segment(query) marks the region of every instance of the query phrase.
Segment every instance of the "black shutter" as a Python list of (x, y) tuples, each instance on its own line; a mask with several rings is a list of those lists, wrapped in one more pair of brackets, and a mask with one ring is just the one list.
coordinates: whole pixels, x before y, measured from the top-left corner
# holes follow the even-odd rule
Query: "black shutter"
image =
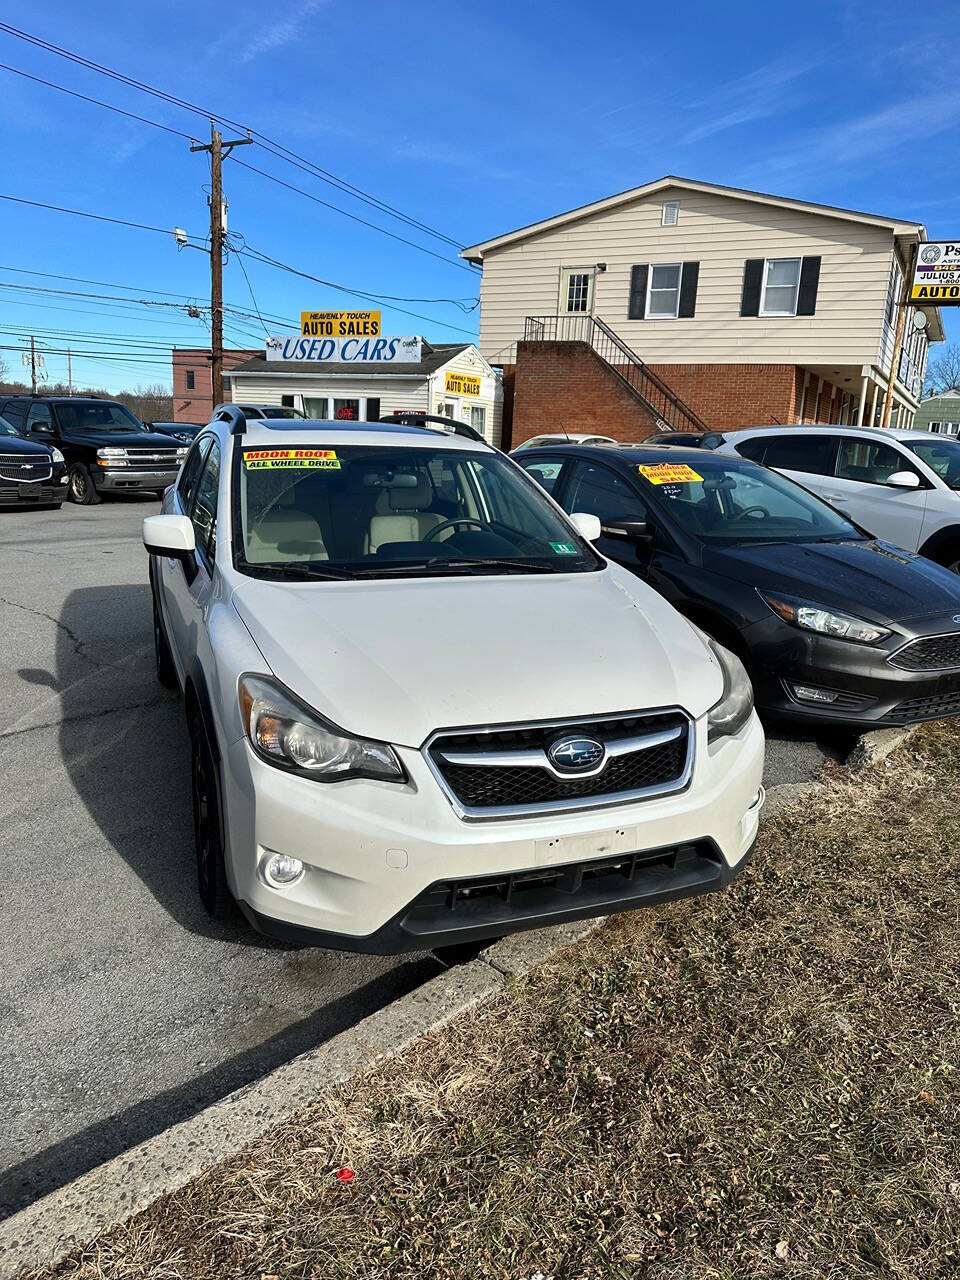
[(645, 308), (648, 274), (648, 264), (639, 264), (632, 267), (631, 274), (628, 319), (643, 319), (645, 315)]
[(682, 267), (679, 299), (678, 318), (692, 318), (695, 314), (696, 301), (699, 271), (699, 262), (683, 262)]
[(821, 256), (809, 256), (802, 259), (798, 296), (797, 311), (797, 316), (810, 316), (815, 314), (821, 262)]
[(764, 267), (764, 259), (751, 259), (745, 261), (744, 268), (740, 315), (745, 316), (759, 316), (763, 273)]
[(371, 422), (378, 422), (381, 416), (380, 397), (367, 397), (366, 404), (366, 421)]

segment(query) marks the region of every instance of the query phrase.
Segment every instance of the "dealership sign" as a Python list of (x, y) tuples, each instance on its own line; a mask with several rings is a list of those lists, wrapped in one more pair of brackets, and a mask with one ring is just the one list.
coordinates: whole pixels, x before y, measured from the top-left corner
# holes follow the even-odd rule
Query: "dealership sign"
[(960, 306), (960, 240), (953, 242), (941, 242), (921, 243), (918, 247), (915, 270), (909, 300), (913, 303), (925, 303), (943, 306)]
[(450, 394), (465, 396), (481, 396), (481, 378), (474, 376), (448, 370), (445, 375), (445, 391)]
[(340, 363), (363, 365), (378, 365), (419, 363), (421, 359), (421, 339), (417, 337), (347, 337), (307, 338), (302, 337), (269, 337), (266, 342), (266, 359), (270, 362), (282, 363), (287, 362)]
[(358, 337), (380, 337), (382, 332), (381, 321), (381, 311), (301, 311), (301, 337), (331, 337), (335, 338)]

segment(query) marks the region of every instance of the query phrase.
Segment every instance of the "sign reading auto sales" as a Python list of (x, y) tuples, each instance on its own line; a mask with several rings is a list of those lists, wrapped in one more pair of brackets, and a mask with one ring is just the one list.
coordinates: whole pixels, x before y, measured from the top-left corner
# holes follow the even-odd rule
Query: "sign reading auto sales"
[(298, 362), (378, 365), (391, 364), (420, 364), (422, 347), (420, 337), (337, 337), (301, 337), (271, 337), (266, 340), (265, 357), (268, 362)]
[(918, 248), (915, 270), (909, 300), (914, 303), (926, 303), (941, 306), (960, 306), (960, 240), (953, 242), (941, 242), (921, 243)]
[(481, 379), (472, 375), (451, 371), (447, 371), (445, 375), (445, 389), (447, 393), (465, 396), (479, 396), (481, 392)]
[(379, 337), (382, 331), (381, 322), (381, 311), (301, 311), (301, 336), (342, 338), (357, 337)]

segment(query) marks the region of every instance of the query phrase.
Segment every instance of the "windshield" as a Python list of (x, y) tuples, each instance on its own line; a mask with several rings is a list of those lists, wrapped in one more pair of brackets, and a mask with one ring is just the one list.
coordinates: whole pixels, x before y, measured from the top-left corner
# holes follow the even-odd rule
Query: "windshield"
[(311, 444), (237, 450), (235, 457), (235, 564), (248, 572), (286, 576), (341, 578), (488, 572), (578, 572), (602, 568), (603, 563), (588, 543), (567, 525), (535, 484), (507, 459), (495, 453), (443, 449), (345, 445), (325, 449)]
[(56, 403), (56, 413), (62, 430), (68, 433), (82, 431), (105, 432), (142, 432), (144, 428), (138, 419), (124, 406), (118, 403), (94, 401), (73, 401)]
[(0, 435), (5, 436), (19, 436), (19, 432), (15, 428), (6, 418), (0, 417)]
[(639, 471), (650, 499), (688, 533), (706, 542), (721, 544), (798, 543), (810, 541), (860, 539), (864, 536), (849, 521), (795, 483), (762, 467), (725, 459), (713, 452), (698, 458), (695, 464), (639, 464)]
[(909, 449), (924, 462), (953, 490), (960, 490), (960, 442), (948, 439), (918, 439), (917, 441), (903, 440)]

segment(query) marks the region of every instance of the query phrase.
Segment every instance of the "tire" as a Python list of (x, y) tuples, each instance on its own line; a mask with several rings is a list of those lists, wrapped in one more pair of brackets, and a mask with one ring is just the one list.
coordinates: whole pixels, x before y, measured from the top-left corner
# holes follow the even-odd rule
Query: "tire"
[(154, 598), (153, 607), (153, 625), (155, 652), (155, 665), (156, 677), (160, 684), (169, 689), (173, 689), (177, 687), (176, 673), (168, 643), (162, 627), (158, 606)]
[(232, 913), (232, 899), (227, 884), (219, 813), (217, 767), (214, 761), (199, 713), (195, 711), (190, 724), (192, 767), (192, 794), (199, 897), (207, 913), (215, 919), (226, 920)]
[(94, 486), (88, 469), (82, 463), (76, 463), (70, 468), (68, 480), (68, 495), (71, 501), (79, 505), (94, 505), (99, 503), (101, 499)]

